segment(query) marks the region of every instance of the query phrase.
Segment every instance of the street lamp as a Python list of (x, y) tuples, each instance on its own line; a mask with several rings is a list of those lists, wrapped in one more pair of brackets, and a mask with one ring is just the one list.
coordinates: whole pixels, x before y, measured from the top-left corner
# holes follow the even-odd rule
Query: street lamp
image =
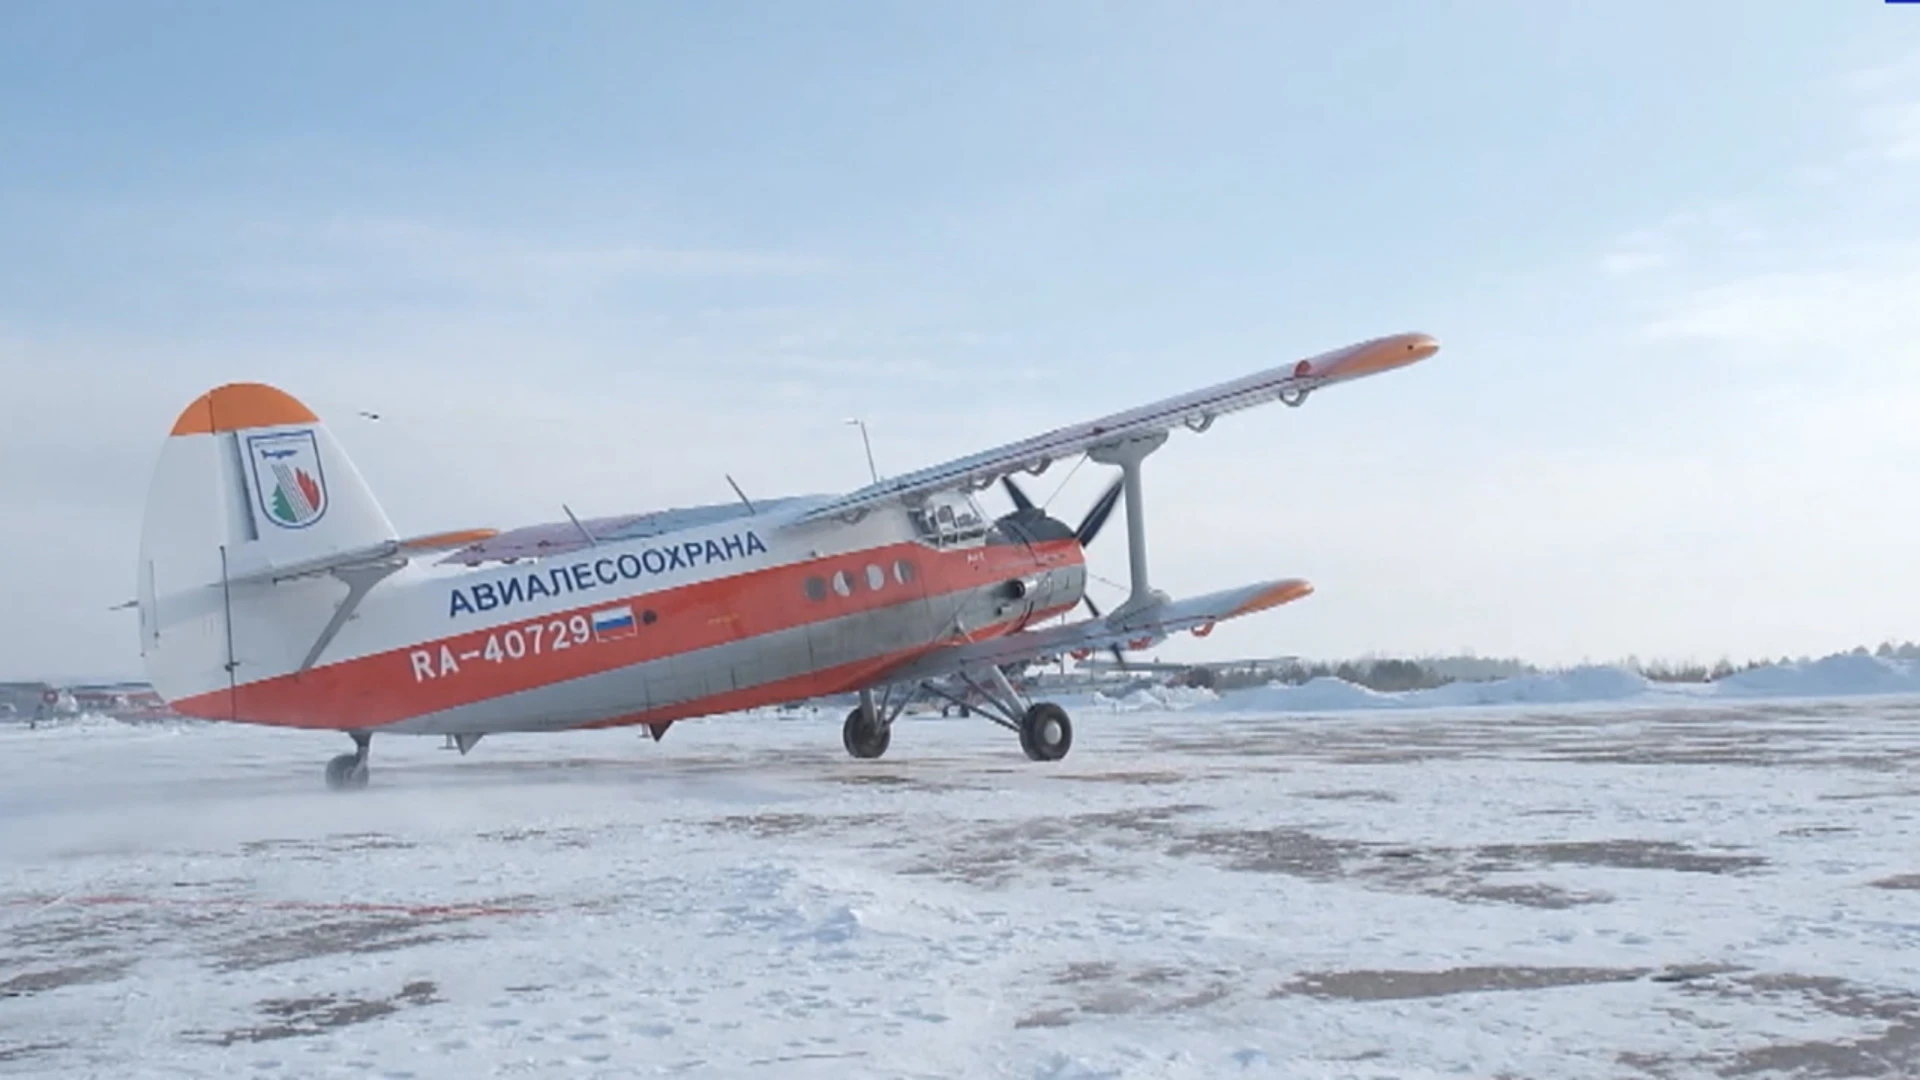
[(845, 423), (859, 428), (861, 433), (872, 482), (877, 484), (878, 479), (866, 426), (862, 420), (857, 418), (848, 418)]

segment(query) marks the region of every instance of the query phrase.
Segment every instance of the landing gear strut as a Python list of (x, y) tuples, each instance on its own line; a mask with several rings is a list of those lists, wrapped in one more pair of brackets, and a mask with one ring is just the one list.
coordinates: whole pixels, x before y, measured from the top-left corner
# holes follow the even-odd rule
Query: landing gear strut
[(368, 759), (370, 748), (370, 734), (362, 732), (349, 732), (357, 750), (350, 754), (340, 754), (329, 761), (325, 773), (327, 786), (333, 790), (358, 790), (366, 787), (369, 779)]
[(998, 667), (988, 666), (976, 672), (963, 672), (953, 677), (962, 685), (956, 689), (934, 681), (886, 686), (882, 699), (876, 703), (872, 690), (860, 691), (860, 705), (849, 713), (843, 727), (843, 744), (850, 755), (859, 759), (879, 758), (888, 750), (893, 723), (911, 702), (926, 696), (944, 701), (943, 716), (951, 709), (959, 709), (962, 715), (977, 714), (1016, 733), (1027, 756), (1034, 761), (1056, 761), (1065, 757), (1073, 744), (1072, 724), (1065, 710), (1052, 702), (1031, 703), (1010, 682)]
[(893, 723), (907, 703), (900, 700), (900, 708), (890, 712), (884, 707), (893, 700), (893, 687), (887, 688), (887, 700), (875, 705), (873, 690), (862, 690), (858, 707), (847, 714), (847, 726), (841, 727), (841, 743), (851, 755), (865, 759), (887, 753), (887, 746), (893, 742)]
[(1055, 761), (1064, 758), (1071, 748), (1073, 737), (1071, 721), (1063, 708), (1051, 702), (1032, 703), (1016, 689), (997, 666), (988, 666), (977, 672), (963, 672), (954, 677), (965, 688), (956, 694), (931, 681), (920, 684), (921, 692), (943, 699), (952, 707), (968, 709), (1017, 734), (1023, 750), (1030, 759), (1037, 761)]

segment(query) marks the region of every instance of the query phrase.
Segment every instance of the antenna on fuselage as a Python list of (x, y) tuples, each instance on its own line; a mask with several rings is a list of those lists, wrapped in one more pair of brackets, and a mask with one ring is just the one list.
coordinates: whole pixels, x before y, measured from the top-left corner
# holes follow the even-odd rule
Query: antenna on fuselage
[(723, 474), (730, 486), (743, 504), (748, 508), (750, 514), (757, 514), (757, 510), (752, 502), (744, 493), (740, 487), (729, 474)]
[(581, 522), (569, 507), (563, 503), (563, 510), (572, 523), (585, 539), (590, 547), (598, 547), (598, 541), (593, 535)]

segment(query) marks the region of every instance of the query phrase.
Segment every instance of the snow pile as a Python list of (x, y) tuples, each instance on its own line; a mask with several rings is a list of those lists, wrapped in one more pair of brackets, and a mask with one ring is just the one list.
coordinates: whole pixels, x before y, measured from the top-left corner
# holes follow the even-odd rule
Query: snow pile
[(1636, 672), (1613, 666), (1586, 666), (1560, 673), (1531, 675), (1487, 682), (1457, 682), (1433, 689), (1410, 692), (1408, 697), (1423, 705), (1480, 705), (1538, 703), (1559, 704), (1621, 700), (1647, 694), (1651, 689), (1650, 681)]
[(1301, 685), (1275, 684), (1231, 692), (1219, 701), (1219, 708), (1235, 711), (1248, 710), (1296, 712), (1342, 711), (1360, 709), (1390, 708), (1401, 706), (1406, 695), (1376, 692), (1333, 676), (1319, 676)]
[(1178, 686), (1149, 686), (1133, 690), (1118, 698), (1109, 697), (1102, 693), (1094, 693), (1088, 701), (1089, 706), (1099, 710), (1114, 712), (1176, 711), (1217, 702), (1220, 696), (1209, 689)]
[(56, 732), (73, 736), (120, 735), (135, 727), (153, 730), (179, 731), (184, 729), (192, 722), (181, 719), (171, 719), (134, 725), (99, 713), (83, 712), (60, 714), (31, 722), (26, 718), (10, 718), (9, 722), (0, 723), (0, 732), (42, 736)]
[(1331, 676), (1322, 676), (1299, 686), (1278, 684), (1231, 693), (1219, 703), (1222, 709), (1303, 712), (1525, 704), (1560, 704), (1622, 700), (1647, 694), (1651, 688), (1644, 676), (1618, 667), (1584, 667), (1557, 674), (1544, 674), (1481, 682), (1460, 682), (1430, 689), (1399, 692), (1377, 692)]
[(1458, 682), (1431, 689), (1391, 693), (1373, 691), (1329, 675), (1299, 685), (1276, 684), (1229, 693), (1214, 704), (1220, 711), (1329, 712), (1382, 709), (1619, 702), (1643, 698), (1669, 701), (1676, 696), (1694, 698), (1836, 697), (1879, 694), (1920, 694), (1920, 664), (1851, 652), (1801, 664), (1773, 665), (1736, 674), (1709, 684), (1656, 684), (1634, 671), (1614, 666), (1588, 666), (1550, 674), (1537, 674), (1483, 682)]
[(1908, 662), (1881, 658), (1861, 653), (1835, 655), (1807, 663), (1768, 666), (1739, 673), (1717, 681), (1714, 686), (1719, 694), (1742, 697), (1816, 697), (1920, 692), (1920, 671)]

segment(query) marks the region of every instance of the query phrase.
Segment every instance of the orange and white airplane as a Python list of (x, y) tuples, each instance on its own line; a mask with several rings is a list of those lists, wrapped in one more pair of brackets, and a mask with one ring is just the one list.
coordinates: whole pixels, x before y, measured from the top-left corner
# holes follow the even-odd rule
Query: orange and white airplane
[[(857, 691), (860, 703), (843, 724), (843, 745), (855, 758), (876, 758), (888, 749), (893, 721), (917, 698), (964, 702), (1016, 733), (1030, 759), (1059, 760), (1072, 746), (1071, 719), (1057, 704), (1029, 701), (1006, 680), (1003, 665), (1100, 649), (1145, 647), (1179, 630), (1205, 634), (1215, 623), (1290, 602), (1312, 591), (1304, 580), (1264, 581), (1175, 602), (1149, 585), (1140, 464), (1179, 426), (1203, 433), (1220, 415), (1277, 400), (1297, 406), (1318, 388), (1407, 365), (1437, 352), (1434, 338), (1410, 333), (1382, 338), (886, 480), (847, 494), (685, 508), (522, 528), (400, 538), (343, 450), (315, 415), (293, 397), (264, 384), (226, 384), (198, 398), (181, 413), (161, 453), (146, 505), (137, 580), (141, 651), (150, 682), (182, 715), (347, 732), (356, 748), (331, 760), (325, 774), (332, 788), (364, 787), (373, 733), (446, 734), (465, 752), (485, 734), (645, 724), (657, 740), (678, 719)], [(1045, 515), (1011, 479), (1081, 454), (1121, 474), (1076, 528)], [(1085, 598), (1084, 548), (1124, 498), (1132, 593), (1104, 616)], [(1001, 482), (1016, 508), (996, 521), (984, 517), (972, 494)], [(1042, 626), (1086, 602), (1091, 618)]]

